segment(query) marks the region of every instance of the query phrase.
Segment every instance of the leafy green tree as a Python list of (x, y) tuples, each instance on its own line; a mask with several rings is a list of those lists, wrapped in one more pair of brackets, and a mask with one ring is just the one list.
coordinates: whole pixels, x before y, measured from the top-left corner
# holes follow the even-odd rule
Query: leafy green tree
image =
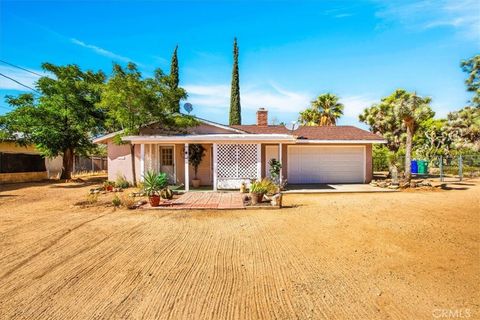
[[(139, 134), (142, 127), (151, 123), (155, 123), (158, 127), (167, 132), (177, 131), (185, 127), (193, 125), (196, 123), (191, 116), (181, 116), (171, 110), (171, 105), (172, 97), (186, 97), (185, 91), (180, 88), (173, 90), (170, 86), (170, 77), (165, 75), (160, 69), (156, 69), (154, 78), (143, 78), (141, 73), (133, 63), (129, 63), (124, 69), (119, 64), (114, 64), (112, 74), (105, 86), (102, 92), (99, 106), (105, 110), (108, 116), (106, 124), (110, 131), (121, 130), (121, 134), (117, 135), (114, 140), (117, 143), (125, 143), (121, 141), (121, 136), (135, 135)], [(135, 145), (130, 143), (131, 160), (133, 183), (136, 184), (136, 175), (134, 161)]]
[(238, 59), (239, 51), (236, 38), (234, 38), (233, 55), (234, 60), (232, 73), (231, 92), (230, 108), (229, 117), (229, 125), (241, 125), (241, 112), (240, 95), (239, 78), (239, 74)]
[(480, 108), (480, 55), (476, 55), (468, 60), (463, 60), (461, 63), (461, 69), (469, 75), (465, 82), (467, 86), (467, 91), (475, 93), (472, 99), (472, 106), (477, 107), (475, 108)]
[(0, 118), (0, 128), (10, 136), (15, 136), (19, 144), (26, 144), (33, 143), (43, 156), (50, 157), (63, 156), (63, 167), (61, 179), (70, 179), (73, 168), (74, 154), (85, 154), (94, 147), (90, 139), (104, 130), (105, 113), (95, 105), (100, 99), (100, 93), (106, 76), (101, 72), (83, 71), (76, 65), (59, 66), (49, 63), (42, 63), (42, 69), (53, 74), (53, 77), (41, 77), (36, 83), (36, 88), (40, 93), (40, 98), (30, 94), (22, 94), (16, 97), (8, 96), (5, 100), (15, 109)]
[(405, 166), (404, 175), (405, 179), (409, 181), (411, 178), (411, 171), (410, 164), (412, 157), (413, 137), (418, 126), (421, 122), (433, 117), (434, 114), (429, 105), (432, 100), (428, 97), (422, 98), (415, 93), (411, 93), (401, 90), (397, 90), (398, 98), (396, 102), (396, 112), (402, 121), (406, 129), (405, 158)]
[[(178, 49), (178, 45), (177, 45), (174, 50), (171, 61), (170, 76), (171, 86), (170, 86), (173, 92), (175, 92), (179, 87), (179, 73), (178, 58), (177, 53)], [(180, 112), (180, 98), (182, 97), (176, 96), (173, 97), (172, 106), (172, 111), (175, 112)]]
[(330, 93), (326, 93), (319, 96), (315, 100), (311, 102), (311, 107), (301, 112), (300, 113), (299, 121), (304, 125), (311, 126), (335, 126), (338, 120), (343, 114), (344, 105), (338, 101), (340, 99), (335, 95)]

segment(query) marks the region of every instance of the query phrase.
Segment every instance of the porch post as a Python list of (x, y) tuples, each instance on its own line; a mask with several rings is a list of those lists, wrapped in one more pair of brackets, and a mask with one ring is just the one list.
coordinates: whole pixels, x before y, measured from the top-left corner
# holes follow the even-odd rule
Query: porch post
[(185, 173), (184, 171), (185, 180), (184, 185), (185, 183), (185, 191), (189, 191), (189, 144), (187, 143), (185, 143), (184, 160), (185, 158)]
[(145, 169), (144, 165), (145, 161), (145, 146), (142, 142), (142, 144), (140, 144), (140, 181), (143, 181), (144, 177)]
[[(283, 168), (282, 154), (283, 144), (281, 143), (279, 143), (279, 156), (278, 154), (279, 161)], [(280, 169), (279, 182), (282, 183), (283, 177), (282, 178), (282, 173), (283, 169), (282, 168)]]
[(262, 179), (261, 174), (262, 165), (261, 164), (261, 144), (257, 144), (257, 177), (259, 180)]
[(216, 191), (217, 191), (218, 168), (217, 151), (217, 144), (215, 143), (213, 143), (213, 190)]

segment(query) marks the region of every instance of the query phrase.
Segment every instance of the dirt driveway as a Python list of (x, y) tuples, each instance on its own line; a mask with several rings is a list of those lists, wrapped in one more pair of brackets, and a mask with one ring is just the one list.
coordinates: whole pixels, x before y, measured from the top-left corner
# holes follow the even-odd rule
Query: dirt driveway
[(449, 311), (480, 319), (480, 182), (468, 181), (447, 191), (362, 194), (288, 195), (285, 203), (299, 206), (281, 210), (270, 210), (161, 212), (116, 210), (102, 207), (82, 209), (71, 205), (84, 198), (90, 186), (79, 184), (36, 184), (0, 186), (0, 319), (141, 318), (150, 319), (433, 319)]

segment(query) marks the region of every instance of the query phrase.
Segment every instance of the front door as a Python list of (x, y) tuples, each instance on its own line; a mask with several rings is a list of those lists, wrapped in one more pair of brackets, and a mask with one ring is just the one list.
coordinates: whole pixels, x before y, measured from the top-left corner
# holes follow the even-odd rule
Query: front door
[(161, 146), (160, 149), (160, 171), (166, 173), (168, 177), (169, 181), (169, 183), (174, 184), (176, 183), (175, 179), (174, 158), (174, 153), (173, 146)]

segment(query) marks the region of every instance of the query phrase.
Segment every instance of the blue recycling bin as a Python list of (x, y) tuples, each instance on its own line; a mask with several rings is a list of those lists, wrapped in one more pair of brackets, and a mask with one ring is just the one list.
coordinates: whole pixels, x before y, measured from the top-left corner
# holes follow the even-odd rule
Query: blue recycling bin
[(418, 174), (418, 165), (417, 160), (412, 160), (411, 163), (411, 173), (414, 174)]

